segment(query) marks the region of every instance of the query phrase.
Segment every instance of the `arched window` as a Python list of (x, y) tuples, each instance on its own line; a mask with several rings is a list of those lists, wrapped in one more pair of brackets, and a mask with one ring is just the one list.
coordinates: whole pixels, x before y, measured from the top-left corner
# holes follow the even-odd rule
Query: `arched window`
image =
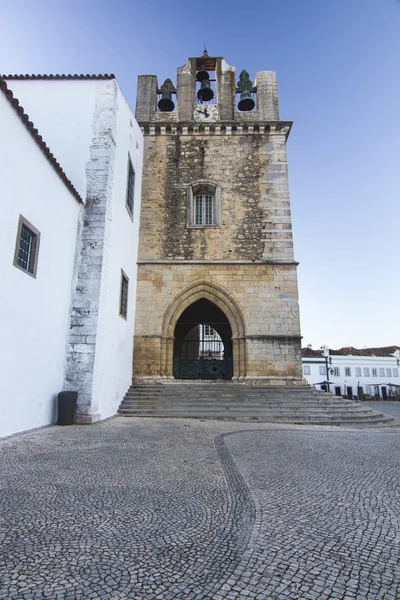
[(188, 186), (188, 199), (187, 222), (188, 227), (220, 227), (220, 186), (212, 182), (206, 181), (200, 181)]

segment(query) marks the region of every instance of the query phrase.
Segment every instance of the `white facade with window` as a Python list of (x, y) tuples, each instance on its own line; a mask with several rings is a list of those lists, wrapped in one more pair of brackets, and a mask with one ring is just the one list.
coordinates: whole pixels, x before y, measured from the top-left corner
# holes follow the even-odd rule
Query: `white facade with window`
[[(80, 422), (93, 422), (113, 415), (131, 382), (132, 370), (132, 346), (135, 306), (136, 269), (140, 207), (143, 137), (133, 115), (113, 77), (58, 79), (23, 78), (8, 78), (0, 93), (0, 118), (2, 125), (2, 141), (0, 149), (0, 173), (2, 180), (2, 214), (3, 234), (0, 241), (0, 273), (8, 288), (0, 297), (0, 309), (3, 346), (1, 365), (3, 388), (1, 402), (0, 437), (55, 422), (58, 391), (70, 389), (78, 392), (78, 410)], [(26, 125), (31, 120), (63, 170), (65, 179), (61, 178), (50, 158), (41, 151), (40, 141)], [(21, 116), (10, 101), (10, 91), (28, 116)], [(125, 277), (124, 287), (121, 282), (121, 272)]]
[(386, 349), (375, 349), (382, 355), (374, 356), (368, 356), (361, 354), (366, 351), (360, 351), (360, 355), (355, 354), (356, 348), (353, 354), (338, 354), (325, 348), (319, 351), (311, 351), (307, 348), (303, 350), (302, 362), (303, 366), (303, 374), (309, 385), (313, 385), (318, 389), (328, 389), (327, 382), (329, 380), (329, 391), (337, 395), (366, 396), (379, 396), (383, 398), (387, 398), (400, 393), (400, 351), (398, 347), (390, 347), (384, 356)]
[[(78, 223), (83, 207), (67, 188), (48, 161), (2, 92), (0, 92), (0, 121), (2, 125), (0, 148), (0, 163), (2, 187), (2, 234), (0, 238), (0, 273), (2, 284), (0, 299), (0, 324), (2, 345), (0, 367), (2, 390), (0, 398), (0, 437), (55, 422), (57, 393), (62, 389), (66, 338), (68, 330), (72, 280)], [(18, 231), (21, 217), (41, 236), (34, 273), (13, 263), (19, 237)], [(32, 258), (27, 256), (26, 267)]]

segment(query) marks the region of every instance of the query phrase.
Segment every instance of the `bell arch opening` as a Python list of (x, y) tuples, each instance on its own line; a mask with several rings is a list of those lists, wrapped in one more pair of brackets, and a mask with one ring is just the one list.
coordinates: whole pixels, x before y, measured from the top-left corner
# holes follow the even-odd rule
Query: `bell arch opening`
[(229, 320), (225, 314), (218, 306), (208, 299), (201, 298), (190, 305), (183, 311), (176, 323), (174, 331), (173, 360), (173, 376), (177, 379), (221, 379), (228, 380), (233, 378), (233, 358), (232, 329)]

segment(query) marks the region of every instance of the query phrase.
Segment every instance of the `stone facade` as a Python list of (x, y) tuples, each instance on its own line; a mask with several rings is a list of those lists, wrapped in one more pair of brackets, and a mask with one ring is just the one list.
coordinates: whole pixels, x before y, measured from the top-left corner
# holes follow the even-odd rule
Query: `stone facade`
[[(206, 57), (190, 58), (184, 66), (178, 69), (176, 111), (165, 113), (156, 111), (158, 82), (154, 76), (141, 76), (139, 80), (136, 117), (145, 135), (134, 352), (134, 381), (173, 377), (174, 339), (175, 327), (184, 310), (196, 301), (204, 299), (217, 306), (226, 316), (232, 332), (233, 378), (254, 382), (292, 384), (302, 382), (299, 319), (296, 268), (293, 252), (286, 155), (286, 140), (292, 123), (279, 121), (275, 73), (263, 72), (257, 74), (257, 107), (249, 113), (236, 110), (235, 71), (222, 58)], [(208, 71), (214, 74), (218, 117), (214, 123), (196, 122), (194, 115), (196, 92), (196, 73), (205, 59)], [(195, 226), (191, 221), (193, 189), (197, 186), (218, 190), (218, 204), (213, 208), (218, 216), (211, 225)], [(198, 322), (207, 323), (207, 315), (201, 314)]]

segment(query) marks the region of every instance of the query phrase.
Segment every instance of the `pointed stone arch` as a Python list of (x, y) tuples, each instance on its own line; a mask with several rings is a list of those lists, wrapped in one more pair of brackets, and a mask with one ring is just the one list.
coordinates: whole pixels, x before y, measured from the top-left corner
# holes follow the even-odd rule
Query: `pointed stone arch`
[(173, 352), (174, 340), (174, 332), (177, 321), (185, 309), (198, 300), (205, 299), (213, 303), (223, 311), (229, 321), (232, 330), (233, 362), (233, 379), (241, 379), (245, 377), (246, 373), (245, 323), (242, 312), (238, 304), (225, 289), (220, 286), (209, 282), (201, 281), (193, 283), (177, 294), (165, 311), (161, 331), (161, 372), (163, 377), (172, 377)]

